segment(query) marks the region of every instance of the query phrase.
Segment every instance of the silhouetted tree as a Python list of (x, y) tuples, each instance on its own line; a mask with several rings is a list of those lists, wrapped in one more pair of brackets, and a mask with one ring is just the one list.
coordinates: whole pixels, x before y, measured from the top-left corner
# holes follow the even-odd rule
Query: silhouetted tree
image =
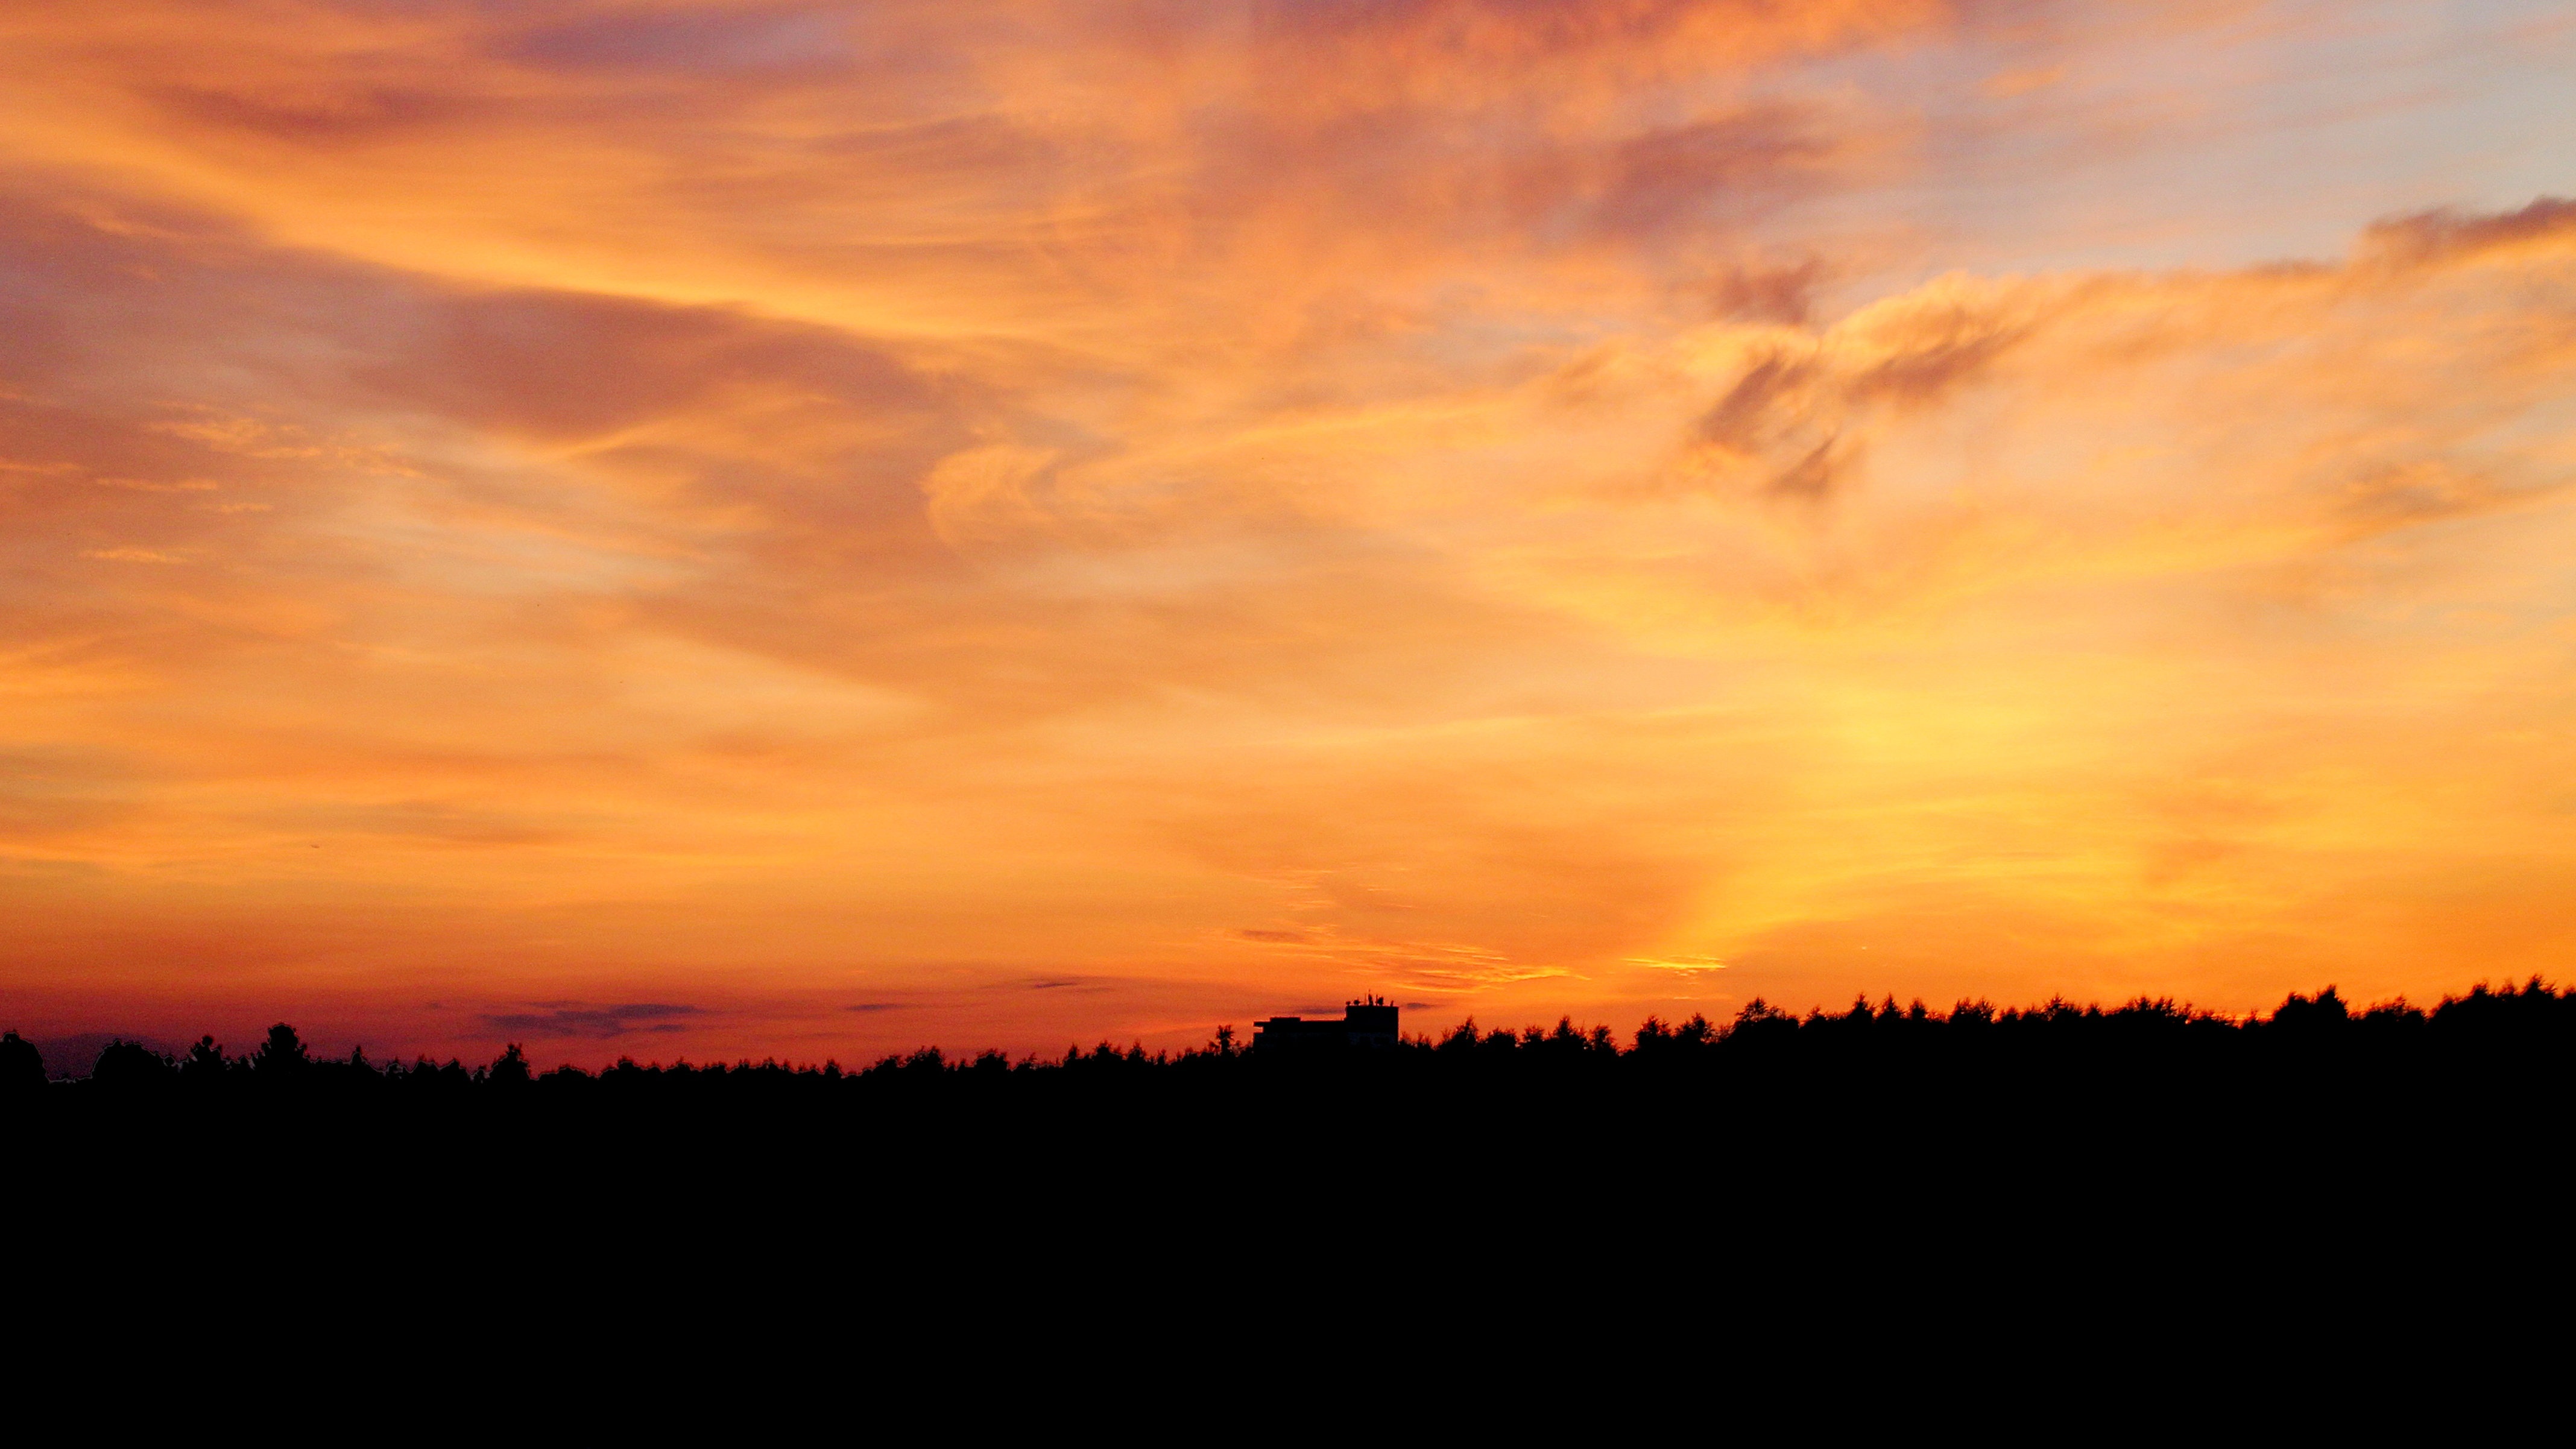
[(1738, 1010), (1727, 1036), (1729, 1044), (1738, 1048), (1775, 1047), (1785, 1049), (1801, 1030), (1799, 1018), (1757, 996)]
[(13, 1029), (0, 1034), (0, 1097), (16, 1097), (42, 1089), (47, 1081), (40, 1051)]
[(265, 1040), (251, 1057), (251, 1068), (255, 1075), (265, 1079), (284, 1079), (301, 1073), (309, 1064), (307, 1049), (291, 1025), (281, 1022), (269, 1028)]
[(168, 1056), (136, 1042), (118, 1039), (111, 1041), (102, 1051), (93, 1068), (91, 1080), (105, 1087), (122, 1090), (145, 1090), (165, 1084), (175, 1075), (176, 1066)]
[(2334, 986), (2329, 985), (2313, 999), (2294, 993), (2287, 997), (2271, 1018), (2271, 1025), (2287, 1030), (2302, 1032), (2314, 1032), (2334, 1029), (2345, 1025), (2351, 1017), (2347, 1005), (2339, 996)]
[(524, 1086), (532, 1080), (532, 1074), (521, 1047), (514, 1042), (506, 1046), (504, 1053), (491, 1064), (486, 1079), (491, 1083), (504, 1086)]
[(211, 1082), (223, 1076), (228, 1064), (221, 1047), (211, 1035), (206, 1034), (190, 1047), (180, 1066), (182, 1077), (193, 1082)]

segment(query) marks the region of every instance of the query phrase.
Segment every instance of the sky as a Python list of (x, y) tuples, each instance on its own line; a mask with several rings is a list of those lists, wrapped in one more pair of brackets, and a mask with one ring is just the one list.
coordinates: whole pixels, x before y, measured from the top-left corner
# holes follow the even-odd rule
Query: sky
[(2238, 1012), (2331, 982), (2365, 1000), (2566, 970), (2576, 910), (2576, 11), (2535, 0), (1092, 0), (0, 0), (0, 1025), (244, 1046), (281, 1017), (325, 1049), (578, 1061), (1198, 1043), (1216, 1026), (1386, 994), (1412, 1029), (1731, 1014), (1747, 1002), (2167, 997)]

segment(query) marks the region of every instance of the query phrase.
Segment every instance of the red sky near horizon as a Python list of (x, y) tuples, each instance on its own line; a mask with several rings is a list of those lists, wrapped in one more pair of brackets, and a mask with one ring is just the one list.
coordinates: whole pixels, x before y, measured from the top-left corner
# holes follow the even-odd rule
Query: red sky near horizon
[(1743, 1001), (2171, 996), (2238, 1011), (2331, 981), (2363, 1000), (2565, 970), (2576, 904), (2576, 22), (2563, 3), (2196, 0), (1096, 0), (134, 0), (0, 3), (0, 1026), (249, 1043), (282, 1016), (326, 1049), (573, 1061), (1203, 1040), (1213, 1027), (1384, 992), (1416, 1027), (1732, 1013)]

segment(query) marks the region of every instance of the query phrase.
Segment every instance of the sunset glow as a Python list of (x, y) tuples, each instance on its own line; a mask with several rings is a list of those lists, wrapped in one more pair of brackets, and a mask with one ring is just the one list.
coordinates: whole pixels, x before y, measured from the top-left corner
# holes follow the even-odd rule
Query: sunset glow
[(1732, 1013), (1745, 1001), (2170, 996), (2239, 1011), (2332, 981), (2358, 1000), (2566, 970), (2576, 928), (2576, 286), (2576, 12), (2543, 0), (2092, 0), (880, 0), (128, 0), (0, 4), (0, 1026), (243, 1042), (283, 1014), (321, 1048), (559, 1061), (1203, 1041), (1214, 1025), (1385, 993), (1411, 1028)]

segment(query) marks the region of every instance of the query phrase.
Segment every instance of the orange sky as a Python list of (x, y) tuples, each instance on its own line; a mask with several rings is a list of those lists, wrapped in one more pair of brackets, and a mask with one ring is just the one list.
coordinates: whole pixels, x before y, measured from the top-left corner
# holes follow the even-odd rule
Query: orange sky
[(2554, 3), (1950, 0), (882, 0), (118, 0), (0, 2), (0, 1021), (31, 1034), (249, 1035), (282, 1015), (330, 1048), (577, 1060), (1202, 1040), (1212, 1025), (1386, 992), (1414, 1027), (1729, 1012), (1746, 1000), (2173, 995), (2239, 1010), (2330, 981), (2363, 998), (2564, 969), (2576, 924), (2576, 258), (2576, 21)]

